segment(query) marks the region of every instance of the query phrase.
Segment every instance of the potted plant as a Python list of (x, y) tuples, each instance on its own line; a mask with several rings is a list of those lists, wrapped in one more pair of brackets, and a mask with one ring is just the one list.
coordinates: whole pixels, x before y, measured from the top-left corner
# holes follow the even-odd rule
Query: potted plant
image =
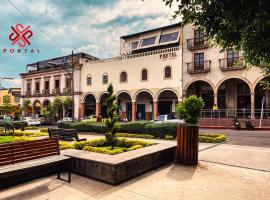
[(195, 96), (191, 96), (187, 98), (183, 101), (183, 102), (179, 104), (176, 110), (179, 117), (185, 121), (185, 123), (178, 126), (177, 131), (177, 161), (182, 164), (190, 165), (194, 165), (198, 163), (198, 141), (199, 129), (198, 122), (200, 115), (200, 111), (204, 106), (203, 98)]

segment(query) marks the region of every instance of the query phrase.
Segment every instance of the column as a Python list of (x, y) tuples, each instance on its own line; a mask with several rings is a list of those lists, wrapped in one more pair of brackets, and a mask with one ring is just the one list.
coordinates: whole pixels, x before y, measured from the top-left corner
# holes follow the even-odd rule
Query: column
[(217, 93), (214, 93), (214, 105), (218, 105), (218, 97)]
[(80, 118), (83, 118), (85, 115), (85, 103), (81, 103), (80, 106)]
[(158, 116), (158, 101), (154, 101), (153, 104), (153, 109), (154, 117), (153, 115), (154, 119)]
[(251, 93), (251, 118), (254, 118), (255, 117), (254, 113), (255, 115), (255, 94), (253, 93)]
[(101, 113), (101, 106), (99, 102), (96, 102), (96, 116), (99, 116)]
[(265, 109), (267, 109), (269, 108), (270, 99), (269, 98), (269, 89), (266, 89), (265, 92), (265, 106), (266, 104)]
[(132, 121), (136, 121), (136, 102), (134, 102), (136, 101), (132, 102)]

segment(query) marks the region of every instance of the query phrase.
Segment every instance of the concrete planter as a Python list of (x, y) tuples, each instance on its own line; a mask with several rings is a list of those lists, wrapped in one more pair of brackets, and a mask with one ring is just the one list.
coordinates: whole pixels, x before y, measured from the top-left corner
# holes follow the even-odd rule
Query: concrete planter
[(185, 165), (194, 165), (198, 164), (198, 141), (199, 131), (199, 127), (196, 125), (184, 124), (186, 125), (179, 125), (177, 128), (177, 162), (178, 162)]

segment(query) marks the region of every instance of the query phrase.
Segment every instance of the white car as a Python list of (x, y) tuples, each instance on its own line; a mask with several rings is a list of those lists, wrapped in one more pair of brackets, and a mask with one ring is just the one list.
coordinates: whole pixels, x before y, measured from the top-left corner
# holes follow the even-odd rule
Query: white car
[(40, 120), (33, 117), (26, 117), (22, 120), (26, 122), (28, 126), (40, 126), (41, 125), (41, 121)]
[(159, 116), (155, 118), (152, 122), (157, 123), (185, 123), (183, 120), (175, 118), (174, 116), (166, 115), (159, 115)]
[(57, 125), (58, 124), (62, 122), (72, 122), (73, 121), (71, 117), (65, 117), (61, 120), (57, 121)]

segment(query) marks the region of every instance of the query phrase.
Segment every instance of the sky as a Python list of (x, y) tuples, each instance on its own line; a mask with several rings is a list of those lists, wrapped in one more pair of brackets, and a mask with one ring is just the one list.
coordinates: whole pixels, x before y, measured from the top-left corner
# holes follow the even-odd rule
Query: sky
[[(119, 55), (120, 36), (138, 32), (178, 22), (171, 20), (171, 16), (175, 7), (171, 8), (165, 6), (165, 3), (161, 0), (64, 0), (1, 0), (0, 11), (0, 77), (7, 76), (15, 79), (2, 81), (2, 86), (7, 87), (20, 87), (20, 73), (26, 72), (26, 65), (38, 61), (70, 54), (73, 49), (75, 53), (84, 52), (99, 58), (105, 58), (117, 56)], [(17, 24), (21, 24), (25, 27), (29, 26), (33, 34), (29, 39), (31, 44), (22, 48), (26, 49), (39, 49), (39, 53), (10, 53), (10, 48), (16, 51), (19, 47), (18, 43), (13, 44), (9, 37), (12, 32), (11, 26), (15, 27)], [(7, 49), (7, 52), (3, 53), (3, 49)]]

